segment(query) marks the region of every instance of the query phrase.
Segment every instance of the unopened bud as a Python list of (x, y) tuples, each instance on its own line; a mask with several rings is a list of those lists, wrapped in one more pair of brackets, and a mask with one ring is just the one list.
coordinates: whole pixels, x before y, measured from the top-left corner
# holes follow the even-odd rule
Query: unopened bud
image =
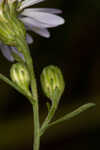
[(16, 85), (25, 90), (29, 90), (30, 78), (29, 72), (28, 71), (25, 65), (24, 64), (16, 63), (17, 64), (13, 64), (10, 71), (10, 75), (12, 80)]
[(40, 80), (41, 78), (41, 84), (43, 91), (48, 98), (53, 101), (55, 100), (59, 100), (61, 96), (64, 91), (65, 85), (62, 73), (60, 69), (58, 67), (50, 65), (50, 66), (45, 67), (42, 72), (41, 75)]

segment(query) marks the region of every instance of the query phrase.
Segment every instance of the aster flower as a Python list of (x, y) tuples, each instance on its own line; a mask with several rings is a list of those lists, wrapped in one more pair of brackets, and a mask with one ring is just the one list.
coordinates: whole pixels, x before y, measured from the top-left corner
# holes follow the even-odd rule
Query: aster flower
[[(45, 0), (12, 0), (14, 1), (8, 0), (8, 3), (15, 2), (16, 2), (15, 13), (16, 11), (17, 17), (21, 22), (23, 22), (26, 28), (26, 30), (30, 30), (46, 38), (49, 38), (50, 36), (50, 32), (49, 34), (48, 28), (51, 28), (56, 27), (60, 25), (64, 24), (64, 19), (61, 17), (56, 14), (58, 14), (62, 13), (62, 11), (58, 9), (48, 8), (28, 8), (34, 5), (44, 1)], [(14, 57), (13, 57), (12, 53), (15, 53), (24, 60), (24, 56), (19, 51), (18, 52), (16, 48), (11, 46), (5, 45), (4, 44), (0, 42), (0, 48), (2, 53), (6, 58), (6, 59), (10, 61), (14, 61)], [(33, 41), (32, 37), (27, 33), (26, 35), (26, 39), (28, 44), (31, 44)], [(1, 3), (1, 0), (0, 1)]]

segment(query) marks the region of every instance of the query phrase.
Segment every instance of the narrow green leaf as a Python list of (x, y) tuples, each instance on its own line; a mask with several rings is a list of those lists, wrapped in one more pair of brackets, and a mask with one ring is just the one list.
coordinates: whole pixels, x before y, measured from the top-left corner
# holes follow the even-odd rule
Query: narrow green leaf
[(6, 77), (4, 75), (0, 74), (0, 79), (2, 80), (15, 89), (23, 95), (28, 98), (28, 99), (31, 103), (32, 96), (31, 98), (31, 95), (27, 95), (27, 94), (23, 89), (18, 86), (13, 82)]
[(48, 127), (50, 127), (57, 124), (61, 123), (72, 118), (77, 116), (81, 113), (90, 108), (94, 107), (96, 104), (94, 103), (89, 103), (85, 104), (81, 106), (72, 112), (69, 113), (57, 120), (49, 124)]

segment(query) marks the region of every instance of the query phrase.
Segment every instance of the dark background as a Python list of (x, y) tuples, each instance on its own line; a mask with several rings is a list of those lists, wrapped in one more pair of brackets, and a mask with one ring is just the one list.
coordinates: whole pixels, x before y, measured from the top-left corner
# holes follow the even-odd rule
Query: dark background
[[(100, 145), (99, 143), (100, 139), (100, 44), (100, 40), (99, 36), (100, 30), (99, 23), (100, 25), (100, 4), (99, 0), (48, 0), (40, 5), (38, 5), (42, 7), (46, 7), (59, 8), (63, 10), (62, 16), (65, 18), (66, 22), (65, 24), (59, 27), (50, 30), (51, 34), (51, 39), (46, 39), (38, 36), (33, 33), (31, 33), (34, 38), (34, 44), (30, 45), (31, 53), (34, 60), (36, 74), (38, 82), (39, 88), (40, 110), (40, 117), (41, 123), (47, 113), (47, 109), (45, 103), (47, 100), (43, 94), (40, 87), (39, 76), (43, 67), (51, 64), (58, 65), (62, 70), (66, 84), (66, 88), (61, 100), (58, 110), (54, 119), (56, 119), (65, 114), (73, 110), (79, 106), (83, 104), (88, 102), (92, 102), (96, 103), (96, 107), (92, 109), (88, 110), (77, 117), (71, 120), (51, 128), (44, 135), (41, 140), (41, 146), (40, 150), (68, 150), (66, 149), (75, 150), (82, 150), (99, 149)], [(25, 98), (13, 89), (1, 81), (0, 82), (0, 150), (32, 150), (32, 137), (33, 133), (32, 110), (30, 103)], [(9, 76), (9, 69), (11, 65), (1, 54), (0, 57), (0, 72), (8, 76)]]

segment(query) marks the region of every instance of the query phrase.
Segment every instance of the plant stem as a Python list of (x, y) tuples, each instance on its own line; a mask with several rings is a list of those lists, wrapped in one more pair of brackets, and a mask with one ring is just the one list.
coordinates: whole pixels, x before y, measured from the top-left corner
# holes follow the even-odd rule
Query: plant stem
[(51, 108), (45, 120), (44, 121), (44, 122), (40, 130), (40, 136), (42, 136), (44, 132), (45, 132), (48, 127), (48, 126), (54, 115), (56, 111), (58, 105), (52, 104)]
[(40, 133), (39, 135), (40, 129), (39, 117), (38, 98), (37, 85), (36, 81), (35, 76), (33, 65), (33, 63), (30, 53), (29, 48), (26, 42), (27, 41), (23, 41), (22, 43), (22, 39), (18, 41), (18, 46), (19, 52), (20, 50), (23, 54), (25, 58), (26, 64), (30, 74), (31, 82), (32, 95), (33, 99), (32, 97), (32, 101), (31, 105), (32, 104), (34, 121), (34, 136), (33, 149), (35, 150), (39, 150), (40, 144)]
[(48, 126), (48, 128), (53, 126), (54, 125), (58, 124), (71, 119), (77, 116), (81, 113), (95, 106), (96, 106), (96, 104), (91, 102), (86, 104), (85, 104), (81, 106), (73, 111), (69, 113), (64, 115), (64, 116), (59, 119), (55, 120), (57, 121), (51, 122)]
[(33, 106), (33, 114), (34, 118), (33, 116), (34, 120), (33, 118), (34, 122), (34, 137), (33, 150), (39, 150), (40, 142), (39, 128), (39, 122), (38, 109), (38, 101), (36, 101)]

